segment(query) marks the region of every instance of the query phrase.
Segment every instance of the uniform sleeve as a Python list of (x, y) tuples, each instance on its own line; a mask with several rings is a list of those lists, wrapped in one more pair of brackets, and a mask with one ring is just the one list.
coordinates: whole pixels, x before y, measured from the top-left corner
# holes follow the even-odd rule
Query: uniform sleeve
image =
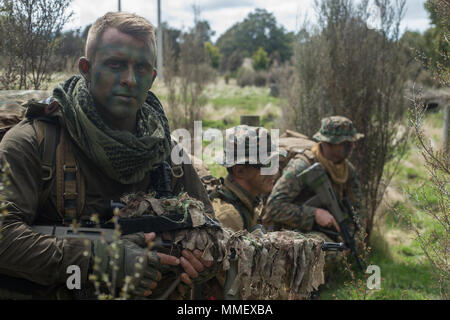
[(314, 223), (314, 216), (315, 208), (308, 206), (295, 204), (294, 202), (304, 189), (304, 187), (297, 175), (303, 171), (309, 166), (302, 159), (292, 159), (285, 168), (282, 175), (278, 180), (273, 189), (271, 194), (268, 199), (267, 206), (267, 213), (271, 221), (285, 227), (298, 229), (305, 232), (312, 230)]
[(3, 177), (6, 181), (2, 193), (2, 209), (7, 211), (0, 230), (1, 234), (0, 247), (0, 273), (10, 276), (27, 279), (42, 285), (51, 285), (67, 282), (67, 266), (76, 265), (80, 267), (82, 274), (82, 284), (87, 280), (87, 273), (90, 256), (90, 245), (79, 239), (62, 239), (34, 232), (30, 227), (36, 219), (39, 197), (42, 191), (42, 176), (40, 160), (35, 130), (31, 123), (23, 121), (17, 125), (7, 133), (0, 144), (0, 160), (5, 173)]

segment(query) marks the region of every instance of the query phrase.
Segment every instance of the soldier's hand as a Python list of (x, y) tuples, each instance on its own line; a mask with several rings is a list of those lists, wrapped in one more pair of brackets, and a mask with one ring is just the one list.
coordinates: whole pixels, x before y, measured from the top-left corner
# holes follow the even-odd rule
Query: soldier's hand
[[(96, 261), (96, 266), (94, 266), (94, 274), (98, 279), (102, 279), (103, 275), (108, 274), (111, 278), (115, 273), (116, 277), (116, 287), (121, 288), (126, 282), (126, 278), (130, 277), (131, 281), (129, 284), (129, 292), (135, 296), (148, 296), (152, 294), (152, 290), (156, 288), (158, 282), (162, 279), (162, 275), (160, 271), (165, 266), (176, 266), (180, 264), (180, 260), (176, 257), (163, 254), (150, 250), (142, 248), (135, 243), (127, 239), (122, 239), (117, 243), (109, 244), (100, 240), (93, 240), (93, 256)], [(152, 240), (156, 235), (150, 234), (149, 239)]]
[(180, 257), (180, 262), (185, 272), (181, 274), (181, 280), (186, 284), (191, 284), (194, 279), (198, 278), (200, 272), (204, 272), (206, 267), (207, 269), (213, 265), (213, 261), (206, 261), (202, 258), (203, 252), (197, 249), (193, 251), (187, 250), (186, 249), (182, 251), (182, 257)]
[[(181, 252), (182, 256), (178, 260), (185, 272), (181, 273), (181, 281), (188, 285), (192, 284), (192, 280), (198, 278), (199, 274), (205, 270), (213, 265), (213, 261), (206, 261), (202, 258), (203, 252), (197, 249), (192, 252), (192, 251), (185, 249)], [(175, 257), (162, 253), (158, 253), (158, 255), (161, 259), (161, 263), (171, 265), (175, 265)], [(155, 239), (155, 233), (144, 233), (145, 238), (145, 242), (148, 243)]]
[(341, 232), (340, 228), (334, 217), (326, 210), (318, 208), (317, 208), (315, 212), (315, 219), (316, 223), (322, 227), (329, 228), (333, 226), (339, 232)]
[[(176, 266), (180, 264), (180, 259), (177, 258), (177, 257), (158, 252), (155, 253), (159, 260), (159, 264), (161, 265), (172, 266)], [(153, 231), (152, 233), (147, 233), (143, 234), (145, 239), (145, 243), (147, 244), (151, 242), (155, 239), (156, 235)], [(157, 285), (155, 282), (153, 286), (148, 288), (147, 289), (144, 293), (144, 296), (150, 296), (153, 292), (149, 289), (155, 289)], [(161, 276), (160, 279), (158, 280), (161, 280)]]

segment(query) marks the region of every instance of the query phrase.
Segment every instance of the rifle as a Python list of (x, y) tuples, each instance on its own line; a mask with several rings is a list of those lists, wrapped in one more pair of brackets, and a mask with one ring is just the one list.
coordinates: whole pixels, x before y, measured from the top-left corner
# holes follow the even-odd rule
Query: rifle
[[(139, 217), (125, 218), (118, 218), (117, 222), (120, 227), (121, 235), (126, 235), (141, 232), (148, 233), (152, 232), (159, 233), (184, 229), (189, 229), (193, 228), (192, 220), (189, 214), (186, 216), (181, 213), (170, 213), (164, 216), (144, 215)], [(100, 223), (99, 226), (91, 221), (81, 221), (81, 227), (76, 227), (35, 225), (31, 227), (33, 231), (61, 238), (82, 238), (90, 240), (98, 240), (103, 239), (109, 243), (114, 241), (115, 223), (111, 222)], [(170, 253), (175, 246), (171, 241), (163, 240), (158, 237), (154, 242), (152, 249), (159, 252)], [(176, 278), (157, 300), (162, 300), (166, 299), (178, 285), (181, 280), (178, 275)], [(214, 220), (205, 215), (205, 223), (202, 227), (220, 228), (220, 224)], [(119, 208), (124, 206), (123, 204), (111, 201), (111, 208)], [(180, 253), (182, 248), (177, 248)], [(177, 275), (179, 274), (172, 270)]]
[[(336, 197), (327, 174), (321, 163), (316, 163), (298, 175), (304, 185), (305, 185), (314, 191), (316, 195), (304, 203), (309, 206), (327, 209), (333, 216), (336, 220), (341, 230), (340, 234), (344, 241), (345, 246), (350, 249), (357, 262), (360, 269), (364, 272), (365, 268), (364, 264), (359, 257), (355, 244), (354, 235), (358, 229), (353, 211), (347, 199), (341, 202)], [(347, 226), (347, 224), (351, 220), (355, 226), (355, 232), (351, 235)], [(321, 231), (334, 236), (338, 235), (338, 233), (328, 229), (323, 228), (319, 228)]]

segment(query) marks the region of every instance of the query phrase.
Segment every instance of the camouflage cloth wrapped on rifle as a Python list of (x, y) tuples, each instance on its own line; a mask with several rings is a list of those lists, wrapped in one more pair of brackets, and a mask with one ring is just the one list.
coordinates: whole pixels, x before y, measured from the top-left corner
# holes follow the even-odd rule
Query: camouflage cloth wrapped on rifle
[(236, 278), (231, 279), (229, 293), (238, 294), (241, 299), (273, 299), (279, 297), (281, 291), (287, 288), (294, 294), (306, 297), (323, 282), (324, 252), (320, 249), (323, 241), (306, 237), (298, 233), (290, 231), (271, 232), (267, 234), (259, 233), (250, 233), (246, 231), (233, 232), (216, 224), (205, 215), (202, 203), (182, 193), (175, 198), (165, 199), (156, 199), (152, 195), (136, 194), (126, 196), (121, 199), (126, 205), (118, 215), (124, 218), (151, 215), (156, 215), (163, 219), (171, 213), (175, 212), (182, 215), (184, 221), (171, 221), (180, 224), (187, 220), (192, 221), (192, 227), (165, 232), (162, 236), (163, 240), (171, 244), (167, 251), (173, 253), (178, 250), (185, 249), (193, 250), (198, 249), (204, 252), (203, 259), (220, 263), (219, 268), (212, 268), (208, 274), (202, 274), (201, 283), (221, 269), (225, 271), (230, 269), (230, 263), (234, 258), (238, 259)]
[[(125, 204), (124, 208), (120, 209), (119, 214), (119, 223), (139, 217), (143, 218), (151, 216), (155, 216), (160, 219), (156, 220), (164, 226), (159, 229), (155, 229), (156, 232), (161, 232), (159, 237), (155, 242), (163, 245), (157, 249), (169, 254), (180, 256), (182, 249), (192, 250), (197, 249), (203, 251), (203, 259), (207, 261), (221, 262), (223, 255), (219, 241), (221, 234), (221, 228), (219, 224), (205, 213), (203, 202), (190, 197), (187, 193), (180, 193), (177, 197), (156, 199), (153, 194), (136, 193), (127, 195), (121, 198), (121, 202)], [(194, 282), (203, 282), (213, 277), (217, 269), (217, 265), (213, 267), (208, 268), (195, 279)]]
[(255, 234), (243, 230), (235, 233), (226, 231), (224, 243), (227, 253), (223, 266), (224, 270), (228, 269), (230, 256), (233, 250), (238, 257), (238, 265), (237, 276), (226, 294), (239, 294), (241, 299), (259, 299), (270, 300), (279, 298), (286, 289), (293, 295), (306, 298), (324, 282), (323, 270), (325, 262), (325, 255), (321, 248), (322, 241), (307, 237), (297, 232), (289, 231), (281, 231)]

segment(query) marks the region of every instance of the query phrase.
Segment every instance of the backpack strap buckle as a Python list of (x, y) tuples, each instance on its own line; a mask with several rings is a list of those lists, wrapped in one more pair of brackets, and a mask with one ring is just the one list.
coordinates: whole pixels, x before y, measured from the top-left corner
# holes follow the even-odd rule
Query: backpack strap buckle
[(41, 166), (43, 173), (42, 181), (50, 181), (53, 177), (53, 166), (50, 166), (43, 164)]

